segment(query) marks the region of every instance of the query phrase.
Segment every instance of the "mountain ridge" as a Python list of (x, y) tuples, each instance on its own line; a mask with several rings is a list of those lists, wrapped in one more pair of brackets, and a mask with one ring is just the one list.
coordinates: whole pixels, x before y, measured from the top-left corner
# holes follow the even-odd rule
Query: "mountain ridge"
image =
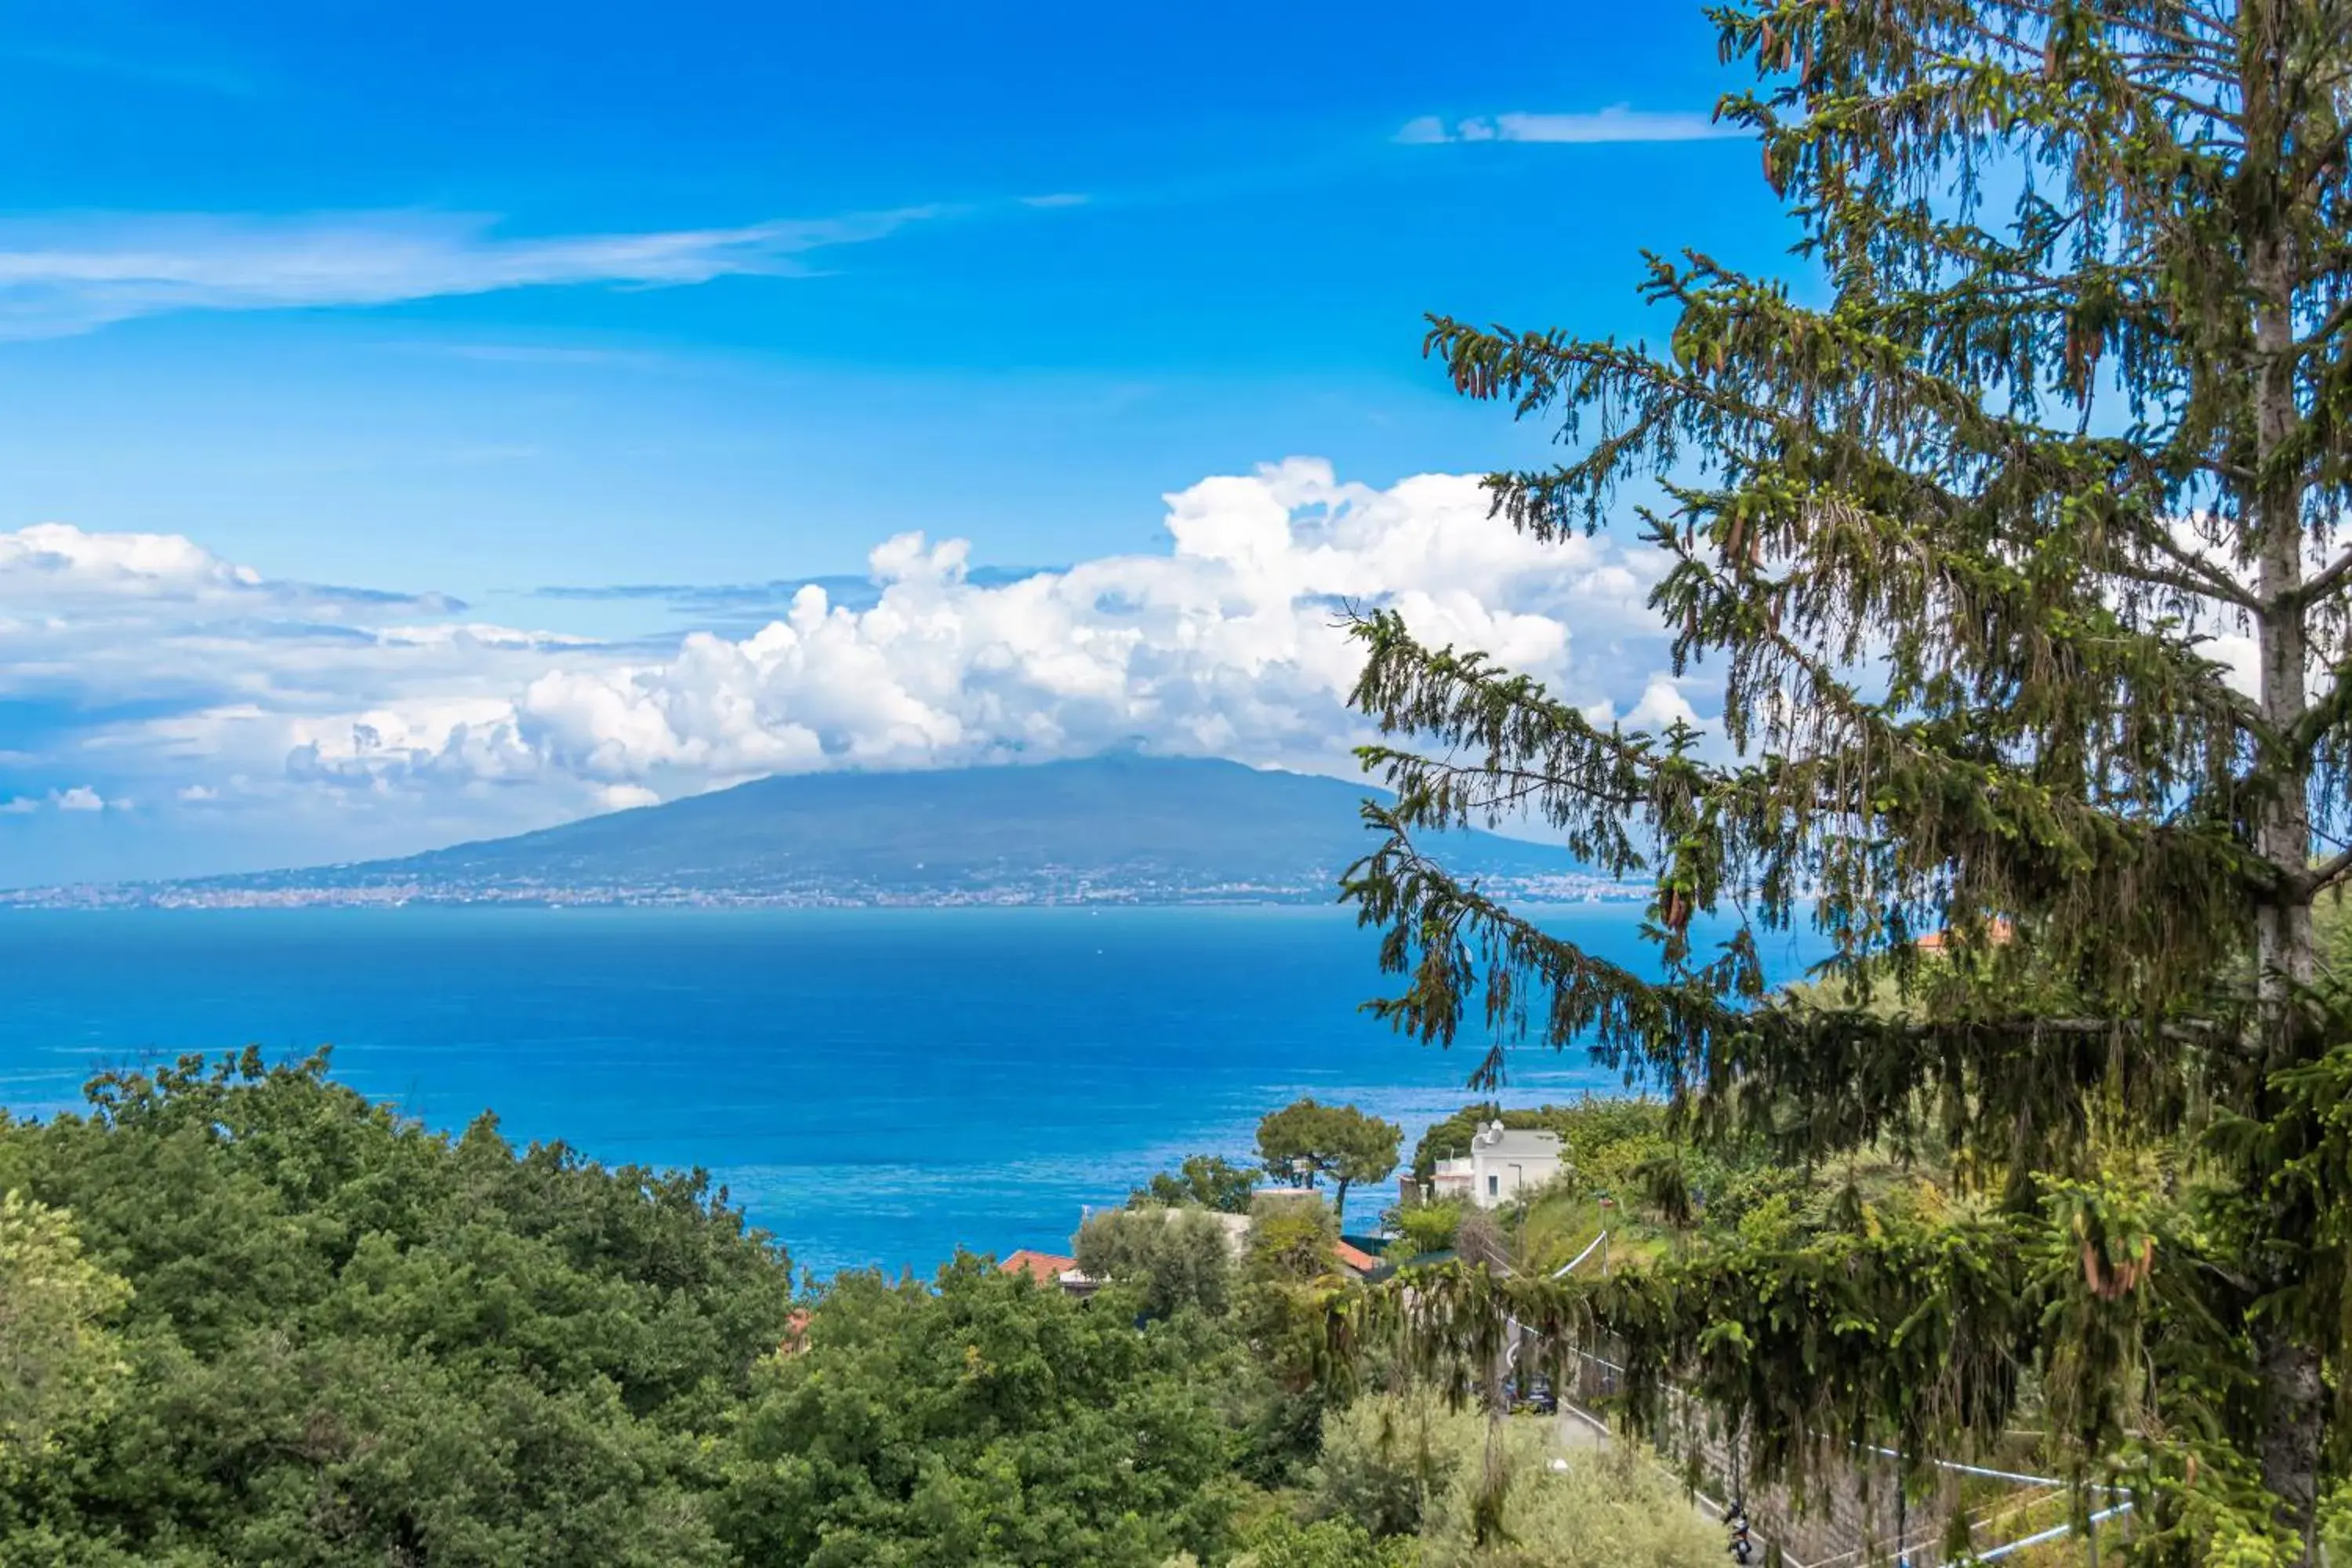
[[(1360, 821), (1360, 802), (1387, 792), (1320, 775), (1255, 769), (1227, 761), (1114, 752), (1083, 759), (957, 769), (778, 775), (655, 805), (624, 809), (512, 837), (476, 840), (397, 858), (185, 879), (132, 889), (86, 890), (75, 901), (173, 905), (464, 903), (807, 905), (1011, 903), (1314, 902), (1334, 900), (1340, 873), (1379, 842)], [(1523, 892), (1591, 898), (1613, 886), (1592, 877), (1565, 848), (1484, 832), (1440, 835), (1447, 862)]]

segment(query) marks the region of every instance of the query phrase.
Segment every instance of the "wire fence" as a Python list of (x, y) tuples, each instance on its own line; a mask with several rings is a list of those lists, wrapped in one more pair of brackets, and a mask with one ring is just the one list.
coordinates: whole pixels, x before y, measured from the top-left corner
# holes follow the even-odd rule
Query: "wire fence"
[[(1949, 1513), (1913, 1531), (1902, 1519), (1892, 1539), (1881, 1543), (1864, 1537), (1844, 1551), (1802, 1563), (1781, 1542), (1780, 1558), (1792, 1568), (1843, 1568), (1868, 1562), (1874, 1552), (1890, 1552), (1896, 1568), (1957, 1568), (1998, 1562), (2027, 1550), (2067, 1539), (2078, 1527), (2071, 1519), (2010, 1541), (1944, 1557), (1941, 1542), (1949, 1531)], [(1961, 1517), (1969, 1535), (2072, 1495), (2077, 1487), (2119, 1500), (2083, 1520), (2095, 1561), (2097, 1527), (2127, 1515), (2133, 1504), (2116, 1489), (2020, 1471), (1927, 1457), (1915, 1461), (1947, 1476), (1998, 1482), (2027, 1489), (2026, 1495), (2003, 1498)], [(1552, 1389), (1559, 1415), (1579, 1419), (1607, 1438), (1614, 1436), (1600, 1409), (1619, 1393), (1627, 1373), (1622, 1365), (1505, 1316), (1511, 1333), (1505, 1354), (1505, 1377), (1517, 1384), (1521, 1346), (1531, 1342), (1548, 1349), (1556, 1360), (1571, 1359), (1576, 1370), (1572, 1385)], [(1746, 1520), (1743, 1478), (1734, 1473), (1736, 1456), (1722, 1479), (1734, 1496), (1727, 1505), (1691, 1487), (1693, 1498), (1724, 1517), (1727, 1525)], [(1549, 1274), (1562, 1279), (1596, 1256), (1605, 1258), (1608, 1232), (1604, 1230), (1570, 1262)], [(1690, 1413), (1694, 1431), (1704, 1418), (1696, 1398), (1677, 1388), (1668, 1397)], [(1902, 1465), (1905, 1456), (1886, 1447), (1854, 1444), (1856, 1453)], [(1506, 1258), (1465, 1253), (1465, 1258), (1509, 1277), (1516, 1272)], [(1734, 1542), (1748, 1537), (1744, 1527), (1736, 1531)]]

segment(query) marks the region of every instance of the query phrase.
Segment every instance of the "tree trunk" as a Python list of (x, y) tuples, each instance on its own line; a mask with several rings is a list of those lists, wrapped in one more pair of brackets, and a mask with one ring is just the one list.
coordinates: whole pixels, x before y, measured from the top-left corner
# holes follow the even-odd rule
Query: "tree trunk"
[[(2257, 849), (2279, 873), (2277, 891), (2257, 915), (2258, 993), (2273, 1045), (2278, 1041), (2288, 1000), (2315, 973), (2310, 893), (2305, 875), (2310, 864), (2309, 765), (2294, 734), (2307, 711), (2307, 607), (2303, 601), (2303, 479), (2279, 459), (2298, 429), (2294, 302), (2298, 281), (2289, 255), (2283, 216), (2264, 199), (2244, 212), (2254, 354), (2251, 367), (2255, 465), (2252, 483), (2241, 502), (2258, 574), (2259, 706), (2265, 731), (2256, 754)], [(2286, 68), (2276, 0), (2248, 0), (2241, 16), (2241, 90), (2244, 106), (2246, 189), (2265, 199), (2284, 173), (2288, 135), (2283, 121), (2282, 79)]]
[(1347, 1177), (1339, 1177), (1334, 1206), (1335, 1219), (1344, 1230), (1345, 1205), (1348, 1191), (1350, 1184)]
[(2263, 300), (2257, 307), (2258, 383), (2255, 388), (2259, 486), (2249, 500), (2258, 552), (2259, 707), (2268, 733), (2259, 752), (2257, 848), (2279, 873), (2277, 893), (2258, 914), (2258, 993), (2274, 1038), (2292, 994), (2311, 982), (2315, 969), (2308, 873), (2312, 842), (2308, 804), (2309, 765), (2292, 736), (2308, 710), (2307, 666), (2310, 652), (2303, 586), (2302, 486), (2294, 476), (2270, 473), (2273, 454), (2292, 437), (2296, 419), (2291, 290), (2273, 240), (2256, 246), (2252, 273)]
[[(2244, 505), (2258, 571), (2259, 705), (2265, 731), (2255, 751), (2256, 848), (2274, 870), (2273, 891), (2255, 911), (2260, 1068), (2264, 1078), (2306, 1054), (2295, 1001), (2316, 971), (2311, 884), (2310, 763), (2295, 732), (2307, 712), (2308, 610), (2302, 598), (2305, 479), (2284, 459), (2299, 426), (2294, 307), (2299, 283), (2287, 250), (2283, 216), (2263, 202), (2245, 212), (2252, 308), (2255, 471)], [(2317, 1481), (2326, 1425), (2319, 1353), (2292, 1324), (2268, 1318), (2255, 1326), (2263, 1392), (2263, 1483), (2277, 1500), (2280, 1522), (2301, 1539), (2301, 1561), (2312, 1562)], [(2247, 190), (2267, 197), (2286, 163), (2281, 88), (2286, 65), (2276, 0), (2250, 0), (2240, 16)], [(2271, 1250), (2286, 1261), (2263, 1284), (2268, 1294), (2294, 1286), (2303, 1248), (2294, 1215), (2272, 1212), (2267, 1240), (2290, 1244)], [(2266, 1081), (2252, 1097), (2265, 1116), (2277, 1113)]]
[(2279, 1499), (2282, 1522), (2294, 1531), (2302, 1543), (2302, 1561), (2314, 1562), (2318, 1468), (2326, 1431), (2325, 1394), (2319, 1352), (2277, 1325), (2269, 1325), (2260, 1333), (2261, 1357), (2260, 1371), (2266, 1398), (2262, 1458), (2264, 1486)]
[[(2310, 885), (2309, 767), (2290, 738), (2307, 710), (2308, 633), (2299, 591), (2303, 581), (2301, 484), (2267, 473), (2269, 455), (2290, 436), (2294, 419), (2291, 318), (2268, 297), (2273, 287), (2284, 288), (2275, 265), (2262, 265), (2265, 247), (2257, 247), (2256, 279), (2265, 296), (2255, 323), (2260, 361), (2256, 421), (2265, 472), (2252, 510), (2258, 530), (2260, 706), (2268, 734), (2258, 752), (2257, 849), (2276, 873), (2273, 892), (2256, 911), (2258, 1027), (2255, 1058), (2264, 1078), (2305, 1055), (2296, 999), (2314, 980), (2316, 966)], [(2318, 1353), (2286, 1326), (2271, 1321), (2256, 1329), (2265, 1403), (2261, 1466), (2264, 1487), (2278, 1500), (2280, 1521), (2302, 1541), (2302, 1562), (2312, 1562), (2317, 1479), (2325, 1426)], [(2291, 1216), (2274, 1215), (2272, 1240), (2295, 1242)], [(2253, 1101), (2267, 1114), (2276, 1114), (2267, 1085), (2256, 1086)], [(2263, 1280), (2270, 1292), (2293, 1285), (2291, 1277)], [(2299, 1258), (2300, 1246), (2289, 1246), (2283, 1256)]]

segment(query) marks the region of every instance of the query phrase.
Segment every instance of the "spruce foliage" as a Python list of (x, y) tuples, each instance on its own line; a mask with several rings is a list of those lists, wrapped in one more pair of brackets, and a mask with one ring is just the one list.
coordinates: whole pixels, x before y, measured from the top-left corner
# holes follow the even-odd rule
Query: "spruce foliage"
[[(2319, 1500), (2343, 1473), (2352, 1046), (2312, 921), (2352, 872), (2352, 5), (2341, 0), (1754, 0), (1717, 9), (1723, 51), (1757, 78), (1719, 113), (1755, 133), (1822, 297), (1694, 255), (1650, 258), (1643, 293), (1673, 323), (1663, 347), (1434, 321), (1427, 343), (1459, 391), (1559, 425), (1562, 462), (1491, 479), (1497, 510), (1541, 539), (1596, 527), (1631, 489), (1664, 498), (1634, 510), (1669, 563), (1652, 601), (1673, 631), (1675, 667), (1722, 682), (1722, 741), (1611, 729), (1472, 650), (1424, 646), (1386, 611), (1358, 623), (1369, 658), (1354, 699), (1391, 739), (1364, 754), (1399, 798), (1370, 814), (1390, 837), (1347, 884), (1403, 988), (1375, 1007), (1421, 1038), (1449, 1042), (1472, 1016), (1515, 1037), (1580, 1046), (1667, 1088), (1697, 1131), (1766, 1136), (1795, 1161), (1935, 1144), (1959, 1176), (1955, 1205), (1937, 1222), (1885, 1226), (1857, 1199), (1846, 1232), (1786, 1249), (1720, 1249), (1637, 1279), (1539, 1288), (1462, 1280), (1576, 1332), (1617, 1336), (1655, 1414), (1667, 1378), (1698, 1383), (1768, 1468), (1799, 1470), (1853, 1440), (1962, 1458), (2035, 1406), (2059, 1459), (2139, 1489), (2138, 1548), (2153, 1557), (2307, 1558)], [(1518, 916), (1421, 852), (1422, 836), (1530, 811), (1600, 867), (1655, 880), (1648, 918), (1667, 976), (1652, 984)], [(1766, 995), (1755, 934), (1803, 920), (1834, 938), (1829, 998)], [(1708, 951), (1692, 941), (1698, 912), (1728, 916), (1735, 934)]]

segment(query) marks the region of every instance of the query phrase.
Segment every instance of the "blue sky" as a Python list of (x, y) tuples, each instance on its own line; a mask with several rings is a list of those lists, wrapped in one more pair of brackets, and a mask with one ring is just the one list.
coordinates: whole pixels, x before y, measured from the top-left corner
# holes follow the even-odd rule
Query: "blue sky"
[[(54, 645), (17, 640), (0, 702), (0, 884), (391, 849), (727, 783), (766, 756), (697, 745), (674, 681), (651, 696), (672, 737), (630, 762), (592, 727), (566, 742), (520, 722), (509, 774), (418, 784), (459, 723), (472, 737), (545, 673), (679, 657), (709, 595), (539, 595), (533, 589), (699, 588), (870, 574), (869, 553), (894, 534), (969, 541), (969, 564), (1034, 568), (1175, 555), (1169, 497), (1294, 456), (1328, 462), (1342, 510), (1420, 475), (1466, 473), (1539, 457), (1544, 435), (1456, 402), (1418, 354), (1423, 312), (1638, 334), (1638, 250), (1691, 246), (1772, 268), (1790, 238), (1745, 140), (1705, 134), (1727, 77), (1696, 7), (1502, 5), (1112, 7), (215, 4), (198, 8), (84, 0), (12, 6), (0, 37), (0, 532), (63, 524), (82, 542), (17, 547), (18, 573), (111, 572), (101, 600), (61, 594)], [(1011, 738), (976, 708), (864, 740), (828, 720), (798, 765), (880, 765), (1080, 745), (1094, 731), (1047, 716)], [(372, 765), (332, 809), (296, 805), (270, 751), (368, 713), (413, 723), (395, 768)], [(572, 638), (421, 672), (390, 655), (352, 673), (307, 643), (331, 605), (337, 639), (415, 650), (415, 626), (487, 626)], [(125, 583), (149, 608), (214, 568), (177, 556), (160, 577), (92, 537), (175, 536), (268, 600), (125, 619)], [(1314, 766), (1346, 737), (1200, 717), (1166, 743)], [(1591, 699), (1630, 710), (1651, 689), (1654, 663), (1584, 658)], [(742, 689), (770, 733), (827, 702), (761, 680)], [(231, 620), (268, 657), (212, 659)], [(1154, 698), (1120, 719), (1149, 732), (1171, 704)], [(58, 809), (79, 788), (121, 810)], [(1333, 497), (1272, 483), (1312, 511)]]

